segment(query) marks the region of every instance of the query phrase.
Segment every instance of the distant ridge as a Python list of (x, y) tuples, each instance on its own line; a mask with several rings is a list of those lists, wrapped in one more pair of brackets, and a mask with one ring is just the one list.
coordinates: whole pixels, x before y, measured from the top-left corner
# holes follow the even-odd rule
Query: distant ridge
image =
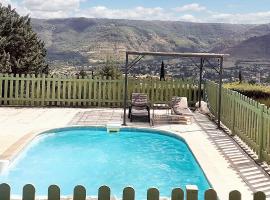
[[(269, 46), (263, 44), (265, 43), (269, 44), (270, 24), (260, 25), (227, 24), (217, 23), (197, 23), (169, 21), (153, 21), (114, 19), (65, 18), (67, 19), (51, 19), (47, 20), (41, 19), (32, 19), (33, 28), (45, 42), (49, 52), (49, 60), (54, 61), (58, 60), (62, 61), (71, 60), (75, 58), (84, 62), (92, 58), (88, 53), (96, 49), (116, 48), (133, 50), (156, 51), (198, 52), (231, 53), (232, 58), (244, 58), (250, 55), (255, 58), (269, 58)], [(265, 50), (259, 50), (261, 45), (264, 45)], [(251, 45), (254, 50), (251, 51)]]

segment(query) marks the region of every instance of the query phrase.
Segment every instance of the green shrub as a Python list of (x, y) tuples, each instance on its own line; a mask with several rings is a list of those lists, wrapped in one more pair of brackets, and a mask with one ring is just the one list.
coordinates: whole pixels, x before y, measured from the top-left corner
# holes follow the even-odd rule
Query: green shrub
[(266, 105), (270, 107), (270, 86), (266, 86), (258, 84), (243, 83), (233, 82), (234, 83), (230, 83), (224, 84), (224, 87), (238, 92), (244, 95), (260, 102), (261, 103)]

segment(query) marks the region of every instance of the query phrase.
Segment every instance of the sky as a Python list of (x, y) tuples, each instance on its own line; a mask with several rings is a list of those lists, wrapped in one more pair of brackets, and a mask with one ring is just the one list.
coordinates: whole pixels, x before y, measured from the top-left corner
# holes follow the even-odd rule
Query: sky
[(244, 24), (259, 24), (270, 23), (270, 0), (199, 0), (195, 1), (189, 0), (0, 0), (1, 4), (5, 6), (9, 4), (16, 9), (19, 14), (24, 15), (30, 14), (29, 15), (34, 18), (59, 18), (76, 17), (99, 18), (129, 19), (140, 20), (160, 20), (198, 22), (223, 23)]

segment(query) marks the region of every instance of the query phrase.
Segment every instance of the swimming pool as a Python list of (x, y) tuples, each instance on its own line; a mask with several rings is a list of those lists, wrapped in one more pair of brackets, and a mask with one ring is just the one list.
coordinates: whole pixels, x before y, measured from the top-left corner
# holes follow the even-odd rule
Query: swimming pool
[(136, 199), (145, 199), (147, 189), (151, 187), (155, 187), (159, 189), (161, 196), (170, 196), (171, 188), (178, 187), (184, 189), (186, 185), (197, 185), (200, 191), (199, 196), (203, 197), (203, 191), (211, 187), (203, 172), (186, 143), (180, 138), (157, 131), (123, 128), (118, 134), (108, 134), (105, 128), (77, 127), (54, 130), (40, 135), (22, 152), (9, 168), (8, 171), (0, 175), (0, 182), (5, 182), (11, 185), (12, 190), (12, 194), (21, 194), (22, 186), (28, 183), (35, 185), (37, 195), (46, 195), (48, 186), (52, 184), (57, 184), (61, 189), (61, 195), (71, 195), (74, 187), (79, 184), (86, 186), (88, 195), (95, 195), (101, 185), (106, 185), (111, 188), (112, 194), (121, 197), (123, 188), (127, 186), (132, 186), (136, 192)]

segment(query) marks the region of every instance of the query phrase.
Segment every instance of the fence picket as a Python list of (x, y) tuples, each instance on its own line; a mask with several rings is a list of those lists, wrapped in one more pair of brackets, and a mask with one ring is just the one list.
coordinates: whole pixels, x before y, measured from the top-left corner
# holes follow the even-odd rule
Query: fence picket
[(98, 104), (97, 105), (98, 99), (98, 77), (95, 77), (93, 85), (93, 99), (94, 101), (93, 106), (97, 106)]
[(215, 191), (216, 190), (211, 189), (207, 189), (209, 190), (205, 191), (205, 196), (204, 194), (205, 198), (203, 199), (208, 200), (217, 200), (218, 199), (217, 194)]
[(266, 200), (266, 196), (263, 192), (259, 191), (259, 192), (254, 193), (254, 197), (253, 200)]
[(48, 192), (48, 200), (60, 200), (60, 188), (56, 185), (51, 185), (50, 187), (49, 185)]
[(184, 193), (182, 189), (180, 188), (174, 188), (172, 191), (171, 196), (171, 200), (184, 200)]
[(229, 194), (229, 200), (241, 200), (241, 193), (239, 191), (235, 190), (233, 192), (232, 190)]
[(66, 95), (67, 87), (67, 82), (64, 78), (62, 85), (63, 83), (62, 94), (62, 100), (63, 98), (62, 104), (63, 106), (67, 105), (67, 99), (68, 99)]
[[(82, 78), (80, 75), (78, 78), (78, 82), (77, 80), (78, 84), (78, 95), (77, 99), (80, 100), (82, 99), (82, 80), (81, 82)], [(81, 101), (78, 101), (77, 104), (79, 106), (81, 106)]]
[(72, 106), (76, 106), (77, 104), (76, 105), (77, 93), (77, 81), (75, 80), (77, 80), (74, 76), (73, 79), (72, 84), (73, 82), (72, 87), (72, 91), (73, 95), (72, 97), (73, 103), (72, 101)]
[(122, 200), (135, 200), (135, 192), (133, 188), (131, 187), (127, 187), (125, 188), (124, 188), (123, 192), (123, 196)]
[(29, 184), (28, 184), (24, 186), (23, 189), (22, 200), (35, 200), (35, 189), (33, 185)]
[(71, 104), (72, 95), (71, 94), (72, 84), (71, 77), (69, 77), (70, 81), (69, 80), (68, 85), (67, 96), (68, 94), (67, 98), (68, 102), (67, 100), (67, 105), (70, 106)]
[(155, 188), (151, 188), (147, 190), (147, 200), (159, 200), (159, 190)]
[(83, 92), (82, 96), (83, 102), (83, 106), (86, 107), (87, 103), (87, 80), (85, 79), (83, 79)]
[(92, 89), (93, 85), (92, 82), (93, 84), (92, 79), (91, 77), (88, 81), (88, 101), (89, 99), (88, 104), (90, 106), (91, 106), (93, 105), (92, 101), (93, 97), (92, 93), (93, 95)]
[(36, 101), (35, 105), (40, 106), (41, 104), (41, 100), (40, 102), (41, 96), (41, 89), (40, 91), (41, 87), (41, 77), (39, 73), (37, 77), (37, 81), (36, 84), (37, 82), (36, 93)]
[(107, 186), (101, 186), (98, 191), (98, 200), (110, 200), (110, 188)]
[(121, 104), (121, 100), (123, 96), (121, 95), (121, 91), (123, 87), (123, 85), (121, 83), (123, 82), (119, 81), (118, 82), (118, 86), (117, 90), (118, 96), (117, 98), (118, 104), (117, 104), (120, 108)]
[(58, 75), (56, 80), (57, 82), (57, 94), (56, 92), (57, 96), (57, 100), (56, 105), (59, 106), (61, 105), (61, 96), (62, 88), (61, 90), (62, 84), (62, 82), (60, 78), (59, 77)]
[(9, 95), (8, 93), (9, 99), (9, 104), (13, 104), (14, 103), (13, 99), (14, 97), (13, 96), (14, 90), (13, 86), (14, 80), (14, 74), (10, 74), (10, 77), (9, 84), (10, 82), (9, 87)]
[(23, 73), (21, 76), (20, 92), (20, 104), (23, 105), (25, 104), (24, 97), (25, 99), (25, 76)]
[(77, 185), (74, 189), (73, 196), (73, 200), (85, 200), (86, 198), (86, 190), (83, 186), (79, 185)]
[(30, 83), (31, 79), (30, 74), (27, 74), (26, 77), (26, 96), (27, 102), (26, 100), (26, 105), (30, 105)]
[(198, 190), (197, 186), (193, 185), (187, 185), (186, 188), (186, 200), (198, 200)]
[(52, 91), (52, 106), (57, 105), (56, 102), (56, 84), (57, 76), (55, 75), (53, 75), (52, 84), (52, 89), (51, 87)]
[(30, 101), (30, 105), (33, 106), (34, 106), (35, 94), (35, 81), (36, 83), (35, 75), (33, 74), (29, 75), (31, 76), (31, 80), (30, 85), (31, 85), (30, 90), (30, 97), (31, 95)]
[(2, 84), (3, 80), (3, 74), (0, 74), (0, 104), (2, 104), (3, 94)]
[(7, 98), (8, 100), (8, 86), (9, 84), (8, 79), (9, 75), (7, 74), (5, 74), (4, 77), (5, 77), (4, 82), (4, 105), (7, 105), (8, 103)]
[(106, 106), (107, 104), (107, 98), (106, 93), (109, 92), (105, 90), (107, 90), (107, 81), (106, 77), (103, 77), (102, 86), (102, 95), (101, 102), (103, 102), (102, 106)]
[(10, 200), (10, 190), (11, 190), (9, 185), (5, 183), (1, 183), (3, 184), (0, 184), (0, 200)]

